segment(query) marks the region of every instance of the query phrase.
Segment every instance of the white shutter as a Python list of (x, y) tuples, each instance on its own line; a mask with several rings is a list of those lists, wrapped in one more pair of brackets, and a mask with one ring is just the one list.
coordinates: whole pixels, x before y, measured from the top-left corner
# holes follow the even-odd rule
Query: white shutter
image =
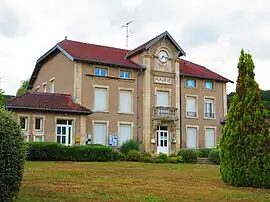
[(129, 124), (120, 124), (118, 140), (118, 146), (120, 146), (125, 142), (131, 139), (131, 125)]
[(213, 128), (207, 128), (205, 131), (206, 135), (205, 133), (205, 147), (208, 148), (213, 148), (215, 145), (215, 129)]
[(95, 123), (94, 126), (94, 144), (99, 144), (106, 145), (107, 128), (107, 125), (104, 123)]
[(169, 105), (169, 92), (161, 91), (157, 91), (157, 106), (159, 106), (168, 107)]
[(187, 106), (187, 112), (196, 112), (196, 98), (194, 97), (188, 97), (187, 99), (187, 103), (186, 108)]
[(120, 104), (119, 109), (121, 113), (132, 113), (132, 92), (130, 91), (120, 91)]
[(107, 97), (106, 99), (107, 93), (107, 89), (103, 88), (95, 88), (95, 98), (94, 105), (95, 103), (94, 110), (97, 111), (106, 111), (107, 109)]
[(187, 128), (187, 148), (197, 148), (197, 128), (193, 128), (189, 127), (191, 128)]

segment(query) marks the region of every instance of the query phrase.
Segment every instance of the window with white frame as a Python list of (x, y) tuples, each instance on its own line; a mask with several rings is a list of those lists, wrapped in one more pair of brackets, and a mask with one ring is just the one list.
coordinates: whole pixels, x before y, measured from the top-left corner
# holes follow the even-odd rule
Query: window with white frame
[(186, 82), (186, 87), (193, 88), (197, 87), (196, 86), (196, 80), (192, 79), (187, 79)]
[(215, 145), (215, 128), (206, 128), (205, 131), (205, 148), (213, 148)]
[(168, 107), (169, 105), (169, 92), (167, 91), (157, 91), (156, 94), (156, 106), (163, 107)]
[(215, 118), (215, 114), (214, 105), (215, 102), (214, 99), (210, 98), (205, 98), (205, 102), (204, 109), (205, 113), (204, 117), (207, 118)]
[(34, 142), (44, 142), (44, 135), (35, 135), (34, 138)]
[(130, 90), (120, 90), (120, 94), (119, 111), (121, 113), (132, 113), (132, 91)]
[(26, 117), (20, 117), (20, 125), (22, 130), (28, 130), (28, 118)]
[(120, 78), (125, 79), (131, 79), (131, 72), (129, 71), (122, 71), (121, 69), (120, 74)]
[(192, 96), (187, 96), (186, 101), (186, 116), (189, 117), (197, 117), (197, 98)]
[(43, 131), (43, 118), (39, 117), (36, 117), (35, 120), (35, 130), (38, 131)]
[(108, 70), (105, 68), (103, 68), (95, 67), (94, 72), (95, 76), (99, 76), (104, 77), (108, 76)]
[(107, 111), (107, 88), (95, 88), (95, 92), (94, 105), (94, 110), (96, 111), (100, 111), (102, 112)]
[(55, 85), (54, 80), (51, 80), (50, 83), (50, 87), (49, 91), (50, 93), (54, 93), (55, 91)]
[(94, 138), (93, 136), (94, 142), (94, 144), (108, 145), (106, 144), (107, 130), (107, 123), (94, 123), (93, 126), (93, 132)]
[(213, 90), (214, 89), (214, 85), (213, 81), (205, 81), (204, 85), (205, 87), (205, 89)]
[(119, 127), (118, 143), (119, 148), (124, 142), (125, 142), (131, 139), (132, 139), (132, 125), (130, 124), (120, 124)]
[(187, 127), (187, 148), (192, 149), (198, 148), (197, 147), (197, 127)]
[(47, 83), (46, 82), (42, 84), (44, 89), (44, 92), (47, 92)]

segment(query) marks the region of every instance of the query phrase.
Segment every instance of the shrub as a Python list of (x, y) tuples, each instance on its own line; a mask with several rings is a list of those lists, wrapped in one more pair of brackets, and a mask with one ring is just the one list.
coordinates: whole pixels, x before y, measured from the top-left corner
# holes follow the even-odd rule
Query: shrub
[(178, 155), (176, 154), (170, 154), (169, 157), (178, 157)]
[(209, 155), (212, 149), (213, 148), (202, 148), (197, 150), (198, 152), (198, 156), (202, 158), (208, 158)]
[(196, 150), (192, 149), (182, 149), (178, 152), (178, 156), (182, 156), (182, 158), (184, 163), (195, 163), (197, 162), (198, 152)]
[(140, 161), (143, 162), (152, 163), (153, 161), (152, 157), (148, 156), (141, 156), (141, 157)]
[(126, 159), (126, 155), (125, 154), (120, 152), (120, 161), (125, 161)]
[(178, 163), (178, 161), (177, 157), (169, 157), (168, 160), (169, 163)]
[(140, 161), (141, 157), (141, 156), (140, 152), (135, 150), (132, 150), (128, 152), (126, 158), (127, 161), (138, 161), (136, 162)]
[(163, 153), (160, 153), (157, 157), (157, 159), (162, 159), (164, 163), (168, 162), (168, 155)]
[(232, 186), (253, 187), (270, 188), (270, 138), (269, 127), (267, 121), (267, 113), (260, 97), (260, 91), (259, 86), (255, 80), (254, 75), (254, 64), (251, 55), (242, 50), (238, 65), (238, 75), (236, 88), (236, 92), (232, 99), (228, 113), (226, 117), (226, 122), (223, 128), (219, 146), (220, 152), (220, 171), (222, 180)]
[(152, 156), (150, 152), (146, 152), (142, 154), (142, 157), (146, 157), (145, 156), (153, 158), (152, 157)]
[(139, 143), (137, 141), (131, 140), (127, 140), (129, 141), (124, 142), (120, 148), (120, 152), (126, 154), (130, 151), (133, 150), (139, 151)]
[(184, 162), (183, 161), (183, 160), (182, 156), (177, 156), (176, 159), (177, 157), (177, 162), (180, 163)]
[(220, 164), (219, 150), (217, 149), (212, 149), (210, 153), (208, 158), (209, 158), (210, 161), (218, 165)]
[(2, 108), (0, 106), (0, 201), (7, 202), (12, 201), (17, 198), (19, 191), (22, 177), (24, 168), (25, 158), (25, 147), (23, 137), (21, 131), (20, 126), (17, 122), (13, 120), (11, 114)]
[(113, 161), (120, 160), (120, 153), (116, 151), (112, 150), (112, 148), (105, 146), (68, 146), (61, 145), (60, 143), (42, 142), (31, 142), (27, 143), (28, 147), (28, 152), (27, 159), (31, 161), (104, 161)]
[(159, 158), (156, 158), (154, 162), (157, 163), (165, 163), (163, 159)]

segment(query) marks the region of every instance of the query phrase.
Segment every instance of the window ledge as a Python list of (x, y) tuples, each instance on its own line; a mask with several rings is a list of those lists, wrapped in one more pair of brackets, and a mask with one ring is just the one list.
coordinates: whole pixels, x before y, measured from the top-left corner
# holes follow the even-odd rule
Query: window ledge
[(118, 112), (118, 114), (129, 115), (134, 115), (134, 112), (126, 113), (128, 112)]
[(94, 113), (109, 113), (109, 111), (103, 111), (93, 110)]
[(191, 117), (187, 116), (184, 118), (189, 119), (198, 119), (198, 117)]
[(216, 118), (214, 118), (204, 117), (204, 120), (216, 120)]

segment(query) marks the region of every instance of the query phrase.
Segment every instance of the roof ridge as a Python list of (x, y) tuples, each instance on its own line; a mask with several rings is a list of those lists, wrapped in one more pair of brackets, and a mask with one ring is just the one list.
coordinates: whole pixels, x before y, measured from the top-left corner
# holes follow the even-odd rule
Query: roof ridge
[(89, 43), (80, 41), (65, 39), (67, 40), (63, 40), (57, 43), (57, 45), (59, 45), (63, 42), (67, 41), (72, 42), (83, 44), (96, 46), (108, 48), (121, 50), (126, 51), (131, 51), (131, 50), (120, 48), (109, 46), (99, 44)]
[(51, 95), (60, 95), (67, 96), (71, 96), (71, 94), (67, 93), (56, 93), (42, 92), (29, 92), (32, 94), (38, 94)]

